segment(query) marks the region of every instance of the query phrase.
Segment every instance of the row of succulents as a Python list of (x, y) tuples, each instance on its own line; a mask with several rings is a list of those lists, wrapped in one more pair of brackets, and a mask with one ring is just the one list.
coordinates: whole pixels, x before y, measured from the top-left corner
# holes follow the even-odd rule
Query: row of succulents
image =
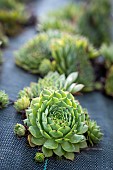
[[(38, 25), (38, 30), (40, 33), (35, 38), (30, 41), (16, 53), (15, 60), (16, 64), (26, 70), (32, 73), (37, 73), (42, 76), (46, 75), (50, 71), (57, 71), (61, 74), (69, 75), (70, 72), (78, 71), (80, 75), (79, 83), (83, 83), (85, 86), (84, 91), (91, 91), (95, 89), (102, 89), (103, 84), (106, 94), (111, 95), (107, 92), (106, 83), (110, 80), (104, 80), (104, 83), (100, 84), (102, 78), (106, 79), (109, 74), (109, 66), (106, 67), (109, 63), (107, 55), (105, 51), (111, 50), (109, 43), (110, 43), (111, 39), (110, 31), (111, 11), (111, 6), (109, 0), (100, 0), (99, 2), (96, 0), (91, 0), (90, 3), (80, 3), (72, 4), (74, 3), (69, 4), (65, 7), (49, 13), (44, 21), (41, 17), (41, 21)], [(101, 66), (100, 69), (95, 68), (97, 67), (99, 68), (98, 58), (101, 54), (105, 57), (101, 57), (105, 60), (105, 65), (103, 62), (103, 67), (105, 71), (102, 74)], [(100, 49), (98, 50), (95, 49), (94, 46), (98, 47)], [(98, 80), (100, 82), (93, 83)], [(101, 45), (105, 43), (108, 45)], [(105, 48), (104, 52), (102, 50)], [(111, 94), (112, 97), (112, 91)]]
[(39, 23), (38, 26), (38, 30), (41, 31), (43, 30), (44, 31), (56, 29), (63, 31), (70, 32), (75, 34), (78, 33), (84, 36), (88, 37), (88, 38), (96, 47), (100, 47), (103, 42), (106, 43), (110, 43), (111, 39), (111, 28), (110, 21), (112, 20), (111, 13), (111, 1), (109, 0), (99, 0), (101, 1), (95, 0), (90, 0), (92, 1), (87, 1), (84, 3), (78, 3), (74, 4), (73, 2), (68, 5), (65, 7), (49, 13), (49, 19), (46, 17), (45, 19), (41, 19), (40, 25)]
[(30, 12), (27, 12), (24, 4), (23, 3), (16, 0), (0, 0), (0, 39), (3, 43), (2, 42), (3, 46), (7, 45), (8, 41), (7, 35), (8, 36), (13, 36), (19, 33), (25, 25), (30, 23), (31, 14), (28, 13)]
[[(86, 36), (89, 37), (90, 41), (84, 36), (86, 34), (81, 25), (81, 21), (84, 20), (85, 14), (87, 10), (85, 5), (75, 5), (71, 4), (62, 10), (54, 12), (54, 14), (49, 14), (49, 20), (43, 21), (38, 27), (39, 34), (20, 49), (15, 55), (15, 63), (22, 68), (32, 73), (40, 74), (44, 78), (40, 78), (37, 83), (31, 83), (29, 87), (26, 87), (19, 92), (17, 101), (14, 102), (14, 106), (17, 112), (24, 114), (24, 125), (17, 123), (14, 128), (14, 132), (18, 137), (27, 136), (28, 142), (31, 147), (37, 147), (38, 151), (34, 157), (36, 161), (43, 162), (45, 157), (50, 157), (54, 155), (65, 158), (70, 160), (74, 160), (74, 155), (89, 146), (92, 146), (100, 141), (103, 135), (100, 128), (95, 121), (91, 120), (88, 111), (84, 108), (81, 105), (74, 96), (80, 93), (80, 90), (85, 91), (91, 91), (95, 89), (96, 74), (93, 65), (100, 54), (104, 54), (105, 47), (98, 50), (94, 47), (92, 43), (96, 46), (100, 46), (100, 41), (106, 41), (106, 36), (101, 40), (102, 33), (101, 35), (101, 27), (99, 24), (99, 30), (97, 34), (100, 34), (100, 38), (98, 41), (94, 41), (93, 37), (90, 39), (90, 33), (95, 36), (92, 32), (88, 30), (89, 35)], [(0, 90), (0, 108), (6, 107), (9, 103), (9, 99), (6, 93)], [(103, 10), (98, 14), (99, 18), (101, 13), (103, 17), (106, 12), (106, 8), (102, 8)], [(109, 79), (112, 79), (111, 72), (108, 75)], [(109, 89), (109, 84), (104, 86)], [(82, 22), (83, 26), (88, 24)], [(106, 59), (106, 68), (109, 62), (108, 63)], [(99, 23), (95, 21), (97, 24), (97, 28)], [(92, 0), (91, 4), (94, 3)], [(10, 8), (12, 8), (13, 4)], [(95, 9), (96, 11), (96, 4)]]
[(78, 81), (79, 83), (83, 83), (85, 86), (85, 91), (92, 91), (94, 88), (94, 83), (95, 77), (94, 72), (91, 61), (97, 57), (99, 56), (99, 51), (94, 48), (92, 44), (88, 41), (88, 39), (84, 37), (77, 34), (78, 35), (70, 35), (72, 34), (62, 32), (57, 30), (58, 31), (53, 31), (43, 32), (39, 34), (22, 47), (15, 55), (15, 61), (17, 65), (28, 71), (32, 73), (37, 73), (43, 76), (47, 74), (50, 71), (57, 71), (61, 74), (65, 74), (67, 76), (72, 72), (78, 71), (80, 76), (78, 77), (80, 77)]

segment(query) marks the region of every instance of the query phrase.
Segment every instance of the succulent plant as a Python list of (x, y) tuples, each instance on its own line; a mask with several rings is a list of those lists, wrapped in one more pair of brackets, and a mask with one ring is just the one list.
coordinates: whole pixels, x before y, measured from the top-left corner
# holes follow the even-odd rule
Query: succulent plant
[(9, 11), (2, 9), (0, 11), (0, 22), (3, 28), (5, 34), (9, 36), (13, 36), (21, 31), (23, 24), (24, 26), (27, 21), (29, 17), (29, 16), (22, 12), (23, 11), (15, 10), (11, 10)]
[(98, 143), (101, 139), (103, 135), (100, 131), (100, 128), (95, 121), (89, 121), (88, 124), (87, 138), (88, 142), (89, 140), (90, 145), (92, 145), (93, 147), (93, 145)]
[(32, 99), (34, 96), (32, 92), (32, 89), (29, 87), (25, 87), (22, 91), (21, 89), (18, 95), (18, 97), (19, 99), (25, 96), (26, 97), (30, 99)]
[(15, 61), (17, 65), (33, 73), (39, 73), (39, 70), (38, 70), (41, 63), (42, 63), (43, 59), (51, 57), (50, 56), (50, 51), (48, 45), (48, 35), (44, 33), (42, 33), (38, 35), (33, 39), (26, 44), (25, 45), (25, 46), (20, 49), (19, 52), (16, 53), (15, 57)]
[(47, 74), (48, 72), (52, 70), (52, 66), (51, 61), (47, 59), (43, 59), (41, 63), (40, 64), (39, 69), (39, 73), (43, 76)]
[(0, 9), (10, 10), (19, 9), (17, 8), (22, 8), (23, 10), (23, 4), (19, 3), (19, 0), (18, 2), (15, 0), (0, 0)]
[(61, 91), (53, 91), (44, 90), (44, 91), (40, 96), (40, 97), (33, 100), (31, 106), (26, 112), (27, 119), (23, 122), (29, 127), (29, 130), (30, 134), (28, 139), (30, 146), (38, 146), (42, 145), (42, 150), (45, 156), (45, 157), (49, 157), (53, 155), (53, 151), (56, 155), (60, 156), (64, 156), (68, 159), (74, 160), (74, 152), (79, 152), (80, 148), (84, 148), (87, 147), (86, 138), (85, 140), (84, 133), (87, 131), (88, 127), (85, 123), (84, 115), (78, 103), (79, 102), (74, 101), (74, 100), (73, 96), (69, 93)]
[(81, 34), (89, 38), (89, 39), (95, 46), (100, 47), (102, 43), (109, 43), (111, 41), (110, 28), (110, 21), (111, 9), (111, 5), (110, 0), (92, 0), (88, 3), (90, 4), (87, 4), (86, 9), (83, 14), (79, 19), (78, 24), (79, 29), (78, 29), (80, 33)]
[(17, 123), (14, 127), (14, 132), (17, 136), (21, 137), (25, 135), (25, 131), (26, 131), (25, 127), (21, 124), (19, 124)]
[[(50, 66), (49, 61), (46, 60), (51, 58), (50, 44), (50, 42), (52, 39), (61, 37), (61, 36), (65, 34), (58, 32), (60, 31), (49, 31), (46, 33), (41, 33), (37, 35), (37, 36), (32, 39), (21, 48), (15, 55), (15, 63), (20, 67), (32, 73), (40, 73), (40, 70), (42, 74), (48, 70), (49, 71)], [(47, 62), (48, 67), (45, 66), (44, 70), (41, 69), (44, 67), (44, 63), (46, 64)]]
[(70, 23), (65, 20), (61, 21), (63, 20), (59, 20), (56, 18), (52, 17), (50, 20), (49, 18), (41, 21), (39, 25), (38, 23), (38, 30), (41, 31), (55, 30), (59, 30), (64, 32), (75, 33), (77, 32), (77, 29), (75, 29), (75, 26), (74, 26)]
[(9, 98), (7, 94), (6, 95), (5, 91), (0, 90), (0, 109), (1, 109), (5, 107), (9, 104)]
[(22, 97), (15, 102), (14, 105), (15, 109), (19, 112), (24, 110), (28, 108), (30, 104), (30, 99), (28, 97), (24, 96)]
[(43, 153), (37, 152), (34, 158), (36, 162), (44, 162), (44, 159), (45, 157)]
[(84, 113), (85, 113), (86, 120), (88, 127), (88, 131), (86, 133), (86, 138), (88, 142), (89, 145), (93, 146), (93, 145), (98, 143), (102, 138), (103, 137), (103, 133), (101, 132), (100, 128), (97, 124), (96, 121), (92, 120), (90, 120), (90, 117), (88, 113), (87, 109), (84, 109)]
[(70, 3), (64, 7), (61, 8), (57, 10), (53, 11), (48, 14), (49, 17), (54, 17), (58, 20), (66, 20), (72, 23), (76, 23), (78, 21), (84, 10), (83, 5), (82, 3), (78, 4), (79, 3)]
[(0, 24), (0, 40), (2, 43), (2, 47), (6, 46), (8, 43), (8, 39), (6, 35), (4, 34), (2, 26)]
[(56, 39), (54, 40), (51, 46), (52, 55), (55, 61), (54, 66), (56, 71), (57, 70), (60, 74), (64, 73), (67, 75), (74, 71), (78, 71), (79, 73), (79, 77), (80, 77), (78, 82), (84, 84), (86, 88), (83, 90), (89, 91), (93, 90), (94, 80), (95, 79), (94, 74), (93, 68), (90, 61), (89, 60), (90, 58), (94, 58), (98, 56), (99, 55), (98, 51), (94, 49), (92, 45), (90, 46), (88, 43), (87, 39), (84, 38), (79, 36), (73, 37), (69, 35), (66, 36), (58, 39)]
[(106, 67), (108, 70), (113, 63), (113, 44), (111, 43), (110, 45), (104, 44), (101, 46), (100, 51), (101, 55), (103, 56), (105, 60)]
[(81, 148), (85, 148), (87, 147), (87, 143), (85, 135), (88, 131), (88, 127), (84, 110), (78, 102), (79, 101), (75, 100), (73, 96), (68, 92), (60, 90), (55, 91), (51, 90), (44, 90), (40, 95), (38, 98), (33, 99), (31, 104), (29, 108), (26, 112), (27, 119), (24, 120), (24, 122), (28, 127), (28, 129), (30, 133), (28, 136), (28, 140), (31, 147), (40, 146), (42, 146), (42, 150), (45, 156), (46, 157), (50, 157), (54, 154), (53, 153), (60, 157), (63, 156), (67, 159), (73, 160), (74, 158), (74, 154), (75, 152), (79, 152)]
[(70, 75), (66, 78), (64, 74), (61, 75), (57, 72), (49, 72), (44, 78), (40, 78), (38, 81), (38, 83), (32, 83), (31, 82), (30, 87), (26, 87), (22, 90), (19, 93), (18, 98), (21, 98), (25, 96), (29, 98), (30, 99), (32, 99), (39, 96), (40, 94), (44, 89), (57, 90), (61, 89), (67, 91), (72, 92), (70, 93), (74, 94), (80, 91), (84, 86), (83, 84), (77, 84), (76, 82), (77, 76), (78, 78), (78, 73), (76, 72), (72, 72), (74, 73), (68, 74)]
[(106, 94), (113, 97), (113, 65), (112, 65), (108, 72), (105, 83), (105, 90)]

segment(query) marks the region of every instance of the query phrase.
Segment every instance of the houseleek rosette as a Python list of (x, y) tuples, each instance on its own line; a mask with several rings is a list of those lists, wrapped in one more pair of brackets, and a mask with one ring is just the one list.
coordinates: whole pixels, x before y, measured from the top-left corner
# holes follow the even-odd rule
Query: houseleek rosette
[(53, 153), (59, 156), (59, 157), (63, 156), (68, 159), (73, 160), (74, 158), (74, 152), (79, 152), (81, 148), (86, 148), (87, 146), (86, 139), (84, 134), (87, 132), (88, 128), (87, 124), (86, 124), (84, 111), (80, 105), (69, 92), (65, 92), (61, 90), (56, 91), (44, 90), (40, 95), (38, 98), (33, 99), (30, 107), (26, 112), (27, 119), (24, 120), (24, 123), (27, 124), (30, 135), (28, 135), (28, 140), (31, 147), (40, 146), (42, 145), (42, 150), (45, 156), (46, 157), (50, 157), (54, 154)]
[(65, 37), (62, 37), (53, 41), (52, 40), (51, 47), (52, 55), (54, 59), (54, 69), (58, 71), (61, 74), (69, 75), (71, 72), (78, 71), (80, 75), (79, 78), (78, 82), (81, 83), (83, 83), (85, 86), (84, 90), (86, 91), (90, 91), (94, 90), (94, 83), (95, 77), (93, 67), (90, 61), (90, 59), (96, 58), (99, 54), (99, 52), (89, 43), (87, 39), (78, 35), (73, 37), (67, 34)]
[(0, 109), (1, 109), (5, 107), (9, 104), (9, 98), (7, 94), (6, 95), (5, 91), (0, 90)]
[(39, 96), (40, 94), (43, 90), (43, 89), (56, 90), (62, 89), (63, 90), (68, 91), (73, 94), (74, 94), (80, 91), (84, 86), (83, 84), (77, 84), (78, 72), (74, 72), (68, 75), (70, 76), (66, 77), (63, 73), (61, 76), (58, 72), (49, 72), (44, 78), (40, 78), (37, 83), (32, 82), (30, 85), (30, 87), (26, 87), (22, 90), (19, 92), (18, 97), (19, 98), (21, 98), (25, 96), (30, 99), (32, 99)]

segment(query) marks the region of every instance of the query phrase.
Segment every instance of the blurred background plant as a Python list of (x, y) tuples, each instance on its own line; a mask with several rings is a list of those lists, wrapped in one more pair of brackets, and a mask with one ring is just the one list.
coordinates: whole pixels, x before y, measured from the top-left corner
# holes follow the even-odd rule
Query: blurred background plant
[(89, 38), (89, 39), (95, 46), (100, 47), (102, 43), (107, 43), (109, 44), (111, 40), (111, 1), (109, 0), (90, 0), (86, 5), (86, 7), (83, 14), (80, 18), (78, 22), (78, 25), (80, 34), (81, 34)]
[[(13, 36), (19, 33), (25, 25), (29, 23), (29, 18), (30, 20), (31, 15), (30, 13), (26, 11), (26, 7), (25, 6), (22, 2), (15, 0), (0, 0), (0, 24), (1, 26), (4, 34), (8, 36)], [(4, 38), (3, 41), (4, 43), (4, 40), (6, 44), (6, 37), (1, 36)]]
[(112, 65), (108, 72), (105, 83), (105, 90), (106, 94), (113, 97), (113, 65)]
[[(0, 65), (2, 62), (2, 56), (1, 47), (0, 50)], [(2, 43), (0, 40), (0, 47)]]

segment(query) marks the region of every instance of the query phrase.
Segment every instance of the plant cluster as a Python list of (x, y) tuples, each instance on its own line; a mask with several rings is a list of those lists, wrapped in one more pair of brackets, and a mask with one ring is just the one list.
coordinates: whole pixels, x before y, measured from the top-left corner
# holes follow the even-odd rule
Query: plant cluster
[(61, 74), (65, 74), (67, 76), (72, 72), (78, 71), (80, 75), (81, 78), (79, 82), (84, 84), (86, 87), (86, 91), (90, 91), (94, 89), (93, 85), (94, 83), (95, 77), (92, 65), (90, 61), (100, 55), (99, 54), (99, 53), (88, 40), (87, 38), (78, 35), (74, 36), (71, 35), (67, 33), (63, 33), (58, 31), (50, 31), (46, 33), (41, 33), (34, 38), (30, 41), (16, 53), (15, 57), (15, 61), (17, 65), (32, 73), (37, 73), (43, 76), (47, 74), (50, 71), (57, 71)]

